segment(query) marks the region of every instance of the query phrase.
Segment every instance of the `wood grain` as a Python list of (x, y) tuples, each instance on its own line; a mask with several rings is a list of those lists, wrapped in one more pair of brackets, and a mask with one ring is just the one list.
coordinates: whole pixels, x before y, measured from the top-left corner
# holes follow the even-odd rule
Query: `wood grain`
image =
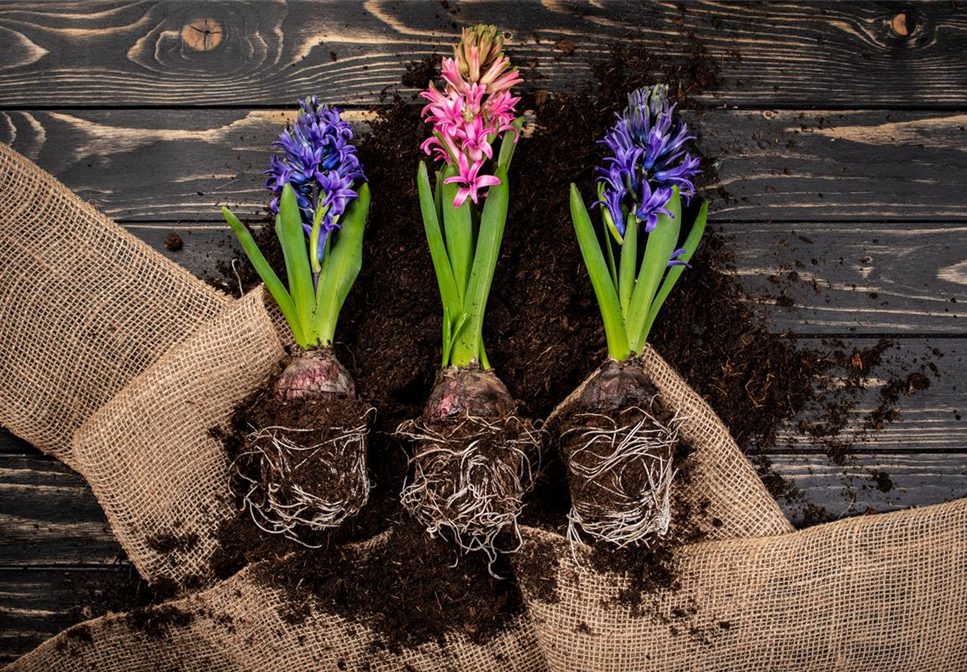
[[(613, 40), (641, 39), (663, 59), (685, 58), (700, 46), (720, 61), (724, 84), (704, 98), (709, 104), (809, 106), (858, 106), (965, 105), (967, 76), (961, 62), (967, 42), (967, 14), (950, 3), (909, 2), (902, 5), (851, 3), (642, 3), (631, 1), (449, 2), (449, 11), (436, 2), (394, 2), (387, 0), (282, 3), (239, 2), (187, 3), (170, 0), (166, 2), (97, 2), (15, 3), (0, 8), (0, 106), (233, 106), (269, 105), (313, 91), (324, 92), (339, 104), (369, 104), (400, 81), (406, 63), (434, 53), (447, 53), (460, 26), (494, 22), (507, 36), (508, 47), (534, 87), (568, 90), (590, 80), (588, 63), (603, 59)], [(906, 18), (899, 32), (895, 18), (902, 12)]]
[(3, 455), (0, 459), (0, 565), (44, 565), (111, 564), (117, 561), (121, 550), (110, 529), (101, 508), (83, 477), (68, 468), (58, 461), (36, 456)]
[[(769, 110), (756, 112), (715, 109), (683, 115), (699, 136), (698, 150), (714, 158), (718, 178), (704, 191), (712, 198), (715, 221), (910, 221), (967, 220), (967, 195), (961, 187), (967, 180), (967, 114), (950, 112), (804, 111)], [(36, 162), (117, 221), (219, 221), (219, 206), (228, 204), (244, 216), (259, 216), (266, 203), (263, 174), (276, 134), (293, 113), (281, 110), (69, 110), (0, 112), (0, 139)], [(353, 112), (349, 116), (365, 134), (367, 113)], [(526, 159), (526, 142), (521, 145), (521, 158)]]
[(110, 606), (118, 604), (117, 590), (129, 591), (129, 601), (137, 595), (138, 585), (130, 567), (30, 569), (0, 568), (0, 663), (11, 662), (71, 625), (104, 613)]
[[(716, 227), (725, 234), (741, 284), (772, 332), (787, 334), (859, 336), (865, 334), (959, 336), (967, 332), (967, 246), (957, 242), (967, 237), (967, 227), (940, 223), (912, 224), (905, 228), (858, 222), (845, 229), (833, 223), (797, 222), (767, 223), (725, 223)], [(226, 291), (236, 291), (236, 282), (216, 270), (218, 264), (230, 269), (233, 259), (240, 260), (242, 255), (228, 227), (215, 223), (197, 224), (161, 223), (125, 225), (132, 234), (200, 277), (208, 279)], [(184, 246), (176, 252), (164, 248), (163, 240), (172, 230), (178, 233)]]
[(772, 469), (801, 491), (803, 498), (790, 501), (779, 499), (780, 506), (795, 525), (802, 525), (806, 514), (804, 503), (823, 508), (834, 519), (870, 513), (882, 513), (917, 506), (925, 506), (951, 501), (967, 496), (967, 458), (963, 455), (917, 453), (910, 455), (859, 455), (842, 465), (833, 463), (819, 455), (781, 455), (772, 457)]

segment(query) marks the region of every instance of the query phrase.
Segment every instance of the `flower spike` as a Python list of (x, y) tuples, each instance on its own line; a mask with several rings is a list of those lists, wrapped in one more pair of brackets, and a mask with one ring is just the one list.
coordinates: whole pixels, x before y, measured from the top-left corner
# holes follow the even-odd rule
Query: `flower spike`
[(503, 38), (493, 25), (480, 25), (462, 30), (462, 40), (454, 49), (454, 58), (444, 59), (440, 67), (446, 88), (440, 92), (432, 82), (420, 96), (428, 101), (422, 112), (425, 119), (434, 124), (434, 134), (420, 146), (426, 153), (457, 167), (459, 175), (447, 179), (447, 183), (461, 184), (453, 203), (458, 208), (468, 197), (477, 204), (480, 191), (500, 183), (499, 178), (484, 171), (484, 164), (493, 158), (493, 144), (508, 131), (512, 131), (517, 142), (517, 130), (512, 124), (516, 115), (515, 105), (520, 101), (510, 93), (510, 89), (523, 81), (502, 50)]
[(356, 154), (356, 147), (352, 145), (353, 131), (349, 123), (341, 119), (340, 110), (317, 102), (316, 96), (310, 96), (300, 101), (300, 108), (296, 122), (282, 131), (273, 145), (283, 152), (271, 157), (265, 187), (273, 192), (274, 196), (270, 203), (270, 210), (275, 214), (279, 214), (279, 204), (283, 189), (287, 185), (291, 186), (295, 193), (306, 235), (311, 236), (317, 212), (322, 211), (315, 247), (317, 251), (316, 264), (321, 263), (326, 247), (326, 239), (333, 230), (340, 228), (339, 219), (351, 201), (359, 195), (353, 187), (355, 180), (367, 180)]
[(699, 174), (699, 160), (684, 150), (684, 145), (695, 137), (688, 134), (687, 125), (674, 115), (675, 105), (668, 102), (668, 90), (666, 85), (639, 88), (628, 96), (628, 105), (621, 114), (616, 114), (617, 121), (601, 142), (613, 153), (605, 159), (605, 166), (598, 168), (598, 184), (604, 187), (601, 199), (595, 204), (605, 207), (614, 226), (616, 239), (620, 244), (625, 232), (625, 208), (634, 213), (637, 222), (644, 222), (646, 232), (651, 233), (657, 225), (660, 215), (669, 213), (666, 206), (676, 185), (686, 205), (694, 192), (693, 178)]

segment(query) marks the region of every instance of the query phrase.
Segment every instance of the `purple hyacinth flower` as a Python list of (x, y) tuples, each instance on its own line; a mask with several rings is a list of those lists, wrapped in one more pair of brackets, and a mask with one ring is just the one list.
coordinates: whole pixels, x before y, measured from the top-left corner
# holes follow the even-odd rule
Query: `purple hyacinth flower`
[(331, 231), (340, 228), (338, 220), (350, 203), (359, 194), (352, 188), (356, 180), (367, 180), (357, 157), (355, 146), (351, 144), (353, 130), (349, 123), (342, 120), (338, 109), (319, 104), (314, 95), (300, 101), (300, 110), (294, 124), (282, 131), (273, 145), (282, 152), (271, 157), (265, 187), (274, 193), (269, 206), (273, 213), (278, 213), (280, 196), (285, 185), (290, 185), (294, 191), (307, 236), (311, 234), (313, 221), (319, 208), (327, 208), (320, 224), (318, 243), (318, 262), (322, 261), (326, 240)]
[(661, 214), (671, 216), (666, 207), (673, 192), (672, 188), (677, 186), (686, 204), (694, 192), (694, 177), (699, 174), (699, 159), (690, 155), (683, 147), (695, 137), (688, 134), (687, 125), (674, 116), (675, 105), (668, 102), (666, 85), (640, 88), (629, 95), (628, 105), (622, 113), (616, 115), (617, 121), (601, 141), (611, 152), (596, 170), (601, 197), (595, 204), (605, 207), (614, 224), (620, 243), (625, 233), (625, 213), (633, 212), (637, 221), (645, 223), (645, 230), (649, 233), (655, 229)]

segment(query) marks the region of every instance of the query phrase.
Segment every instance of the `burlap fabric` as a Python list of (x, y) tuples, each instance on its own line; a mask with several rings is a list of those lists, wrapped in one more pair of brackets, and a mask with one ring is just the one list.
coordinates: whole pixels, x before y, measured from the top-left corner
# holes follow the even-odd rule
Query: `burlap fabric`
[[(690, 482), (684, 485), (682, 499), (697, 509), (702, 508), (708, 519), (717, 518), (717, 526), (706, 526), (704, 530), (710, 539), (781, 534), (793, 529), (722, 422), (710, 406), (647, 344), (640, 359), (644, 373), (657, 389), (662, 403), (684, 419), (678, 434), (694, 448)], [(548, 423), (578, 398), (592, 377), (592, 375), (558, 406), (548, 419)]]
[[(526, 547), (542, 550), (543, 564), (520, 562), (517, 572), (550, 670), (613, 672), (680, 670), (759, 670), (882, 672), (933, 672), (967, 670), (967, 499), (951, 503), (883, 515), (854, 518), (780, 536), (707, 542), (681, 548), (677, 553), (681, 588), (645, 597), (640, 615), (613, 602), (625, 583), (613, 576), (594, 574), (573, 560), (569, 543), (563, 537), (533, 529), (525, 530)], [(551, 574), (557, 581), (557, 603), (540, 600), (530, 586)], [(548, 551), (561, 558), (557, 567), (546, 566)]]
[(166, 579), (178, 585), (203, 586), (211, 579), (209, 560), (218, 545), (215, 535), (220, 523), (234, 514), (234, 502), (229, 493), (229, 462), (221, 442), (212, 436), (212, 428), (225, 428), (236, 406), (274, 374), (286, 356), (278, 327), (266, 305), (262, 287), (225, 307), (220, 314), (153, 364), (87, 420), (74, 436), (73, 449), (78, 465), (104, 509), (113, 530), (132, 563), (149, 582)]
[(0, 317), (3, 337), (0, 346), (0, 424), (44, 451), (75, 467), (70, 447), (71, 434), (95, 411), (172, 346), (186, 338), (230, 301), (104, 217), (41, 168), (0, 142)]
[(103, 672), (153, 672), (163, 670), (238, 672), (290, 672), (296, 670), (365, 670), (374, 672), (433, 671), (478, 671), (541, 672), (547, 669), (529, 620), (524, 617), (486, 644), (471, 643), (464, 634), (451, 635), (443, 646), (432, 641), (416, 649), (387, 650), (365, 620), (353, 620), (313, 610), (304, 621), (292, 623), (284, 618), (286, 593), (260, 579), (260, 565), (253, 565), (216, 587), (162, 607), (171, 619), (191, 620), (187, 624), (162, 626), (152, 635), (134, 624), (145, 621), (145, 613), (136, 618), (113, 614), (67, 630), (8, 667), (6, 672), (66, 672), (96, 670)]

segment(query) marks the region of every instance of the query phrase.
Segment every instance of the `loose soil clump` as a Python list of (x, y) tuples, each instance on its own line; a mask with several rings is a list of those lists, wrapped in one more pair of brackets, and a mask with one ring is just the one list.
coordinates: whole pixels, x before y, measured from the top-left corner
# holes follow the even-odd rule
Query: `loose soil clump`
[[(364, 620), (378, 636), (375, 647), (398, 651), (403, 647), (413, 648), (430, 641), (445, 645), (445, 636), (452, 632), (461, 633), (475, 643), (487, 642), (525, 611), (519, 591), (511, 579), (492, 577), (487, 556), (479, 553), (463, 554), (447, 541), (428, 539), (422, 527), (401, 515), (395, 519), (385, 539), (376, 540), (369, 551), (343, 546), (297, 553), (257, 567), (255, 578), (283, 589), (286, 595), (283, 619), (292, 624), (302, 623), (313, 610), (341, 615), (350, 620)], [(509, 578), (510, 570), (502, 556), (494, 567), (501, 576)]]

